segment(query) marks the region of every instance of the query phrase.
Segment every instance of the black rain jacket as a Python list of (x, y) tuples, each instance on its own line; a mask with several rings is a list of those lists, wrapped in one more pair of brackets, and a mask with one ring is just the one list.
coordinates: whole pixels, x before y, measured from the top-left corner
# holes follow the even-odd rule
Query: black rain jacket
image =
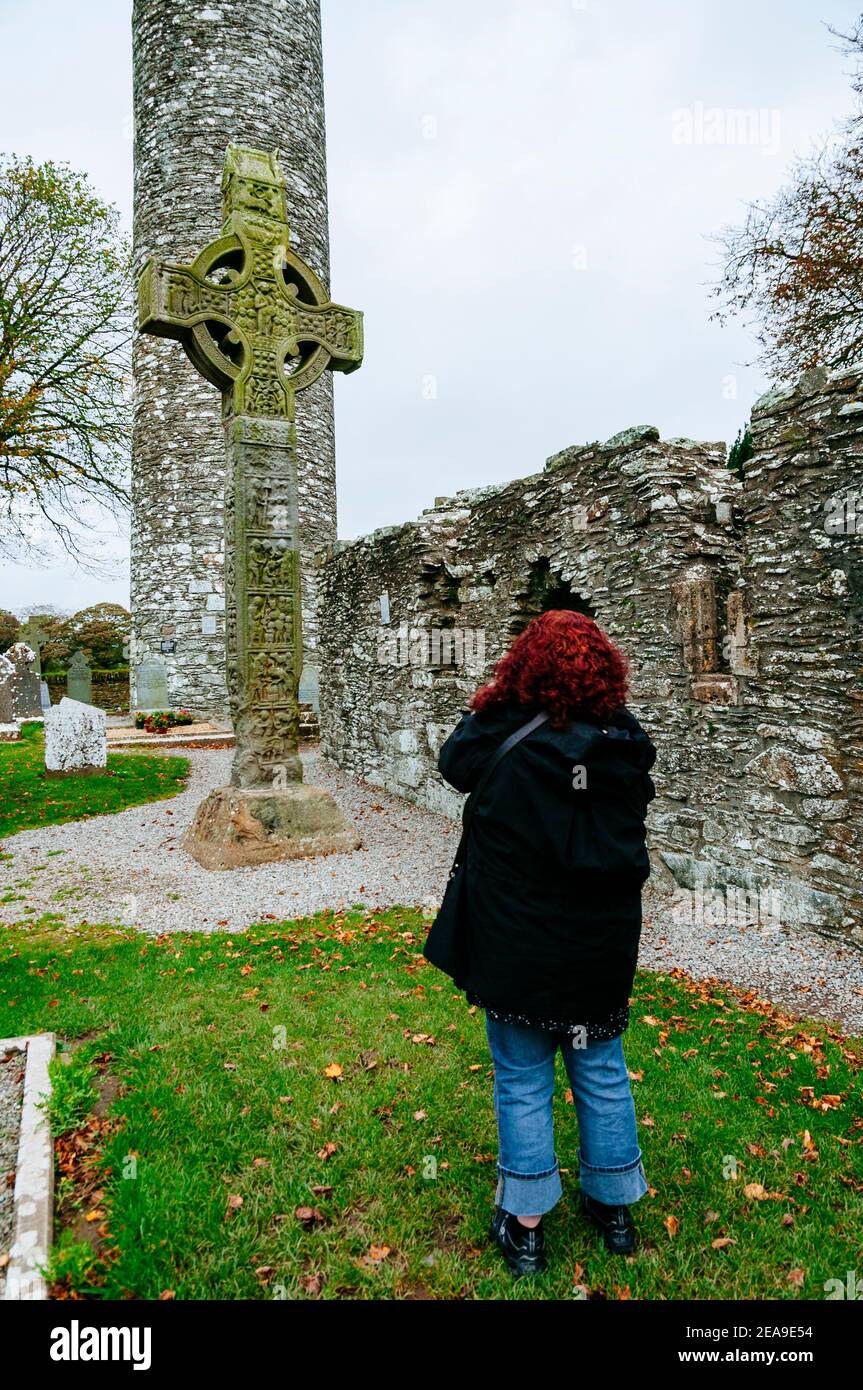
[[(627, 1004), (635, 971), (641, 927), (641, 889), (651, 870), (645, 843), (645, 814), (656, 792), (649, 773), (657, 754), (653, 744), (634, 716), (623, 708), (609, 726), (579, 721), (560, 731), (543, 724), (506, 754), (491, 775), (473, 811), (465, 868), (468, 971), (462, 986), (491, 1007), (537, 1017), (600, 1021)], [(440, 750), (438, 768), (446, 781), (461, 792), (471, 792), (492, 752), (533, 713), (515, 707), (478, 714), (466, 713)]]

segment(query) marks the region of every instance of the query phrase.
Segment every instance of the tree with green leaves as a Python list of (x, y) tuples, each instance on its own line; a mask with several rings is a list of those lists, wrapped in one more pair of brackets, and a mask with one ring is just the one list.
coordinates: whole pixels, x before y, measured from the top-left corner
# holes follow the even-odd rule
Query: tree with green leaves
[(4, 652), (18, 640), (17, 635), (21, 625), (16, 615), (7, 610), (0, 609), (0, 653)]
[(736, 439), (728, 453), (727, 467), (739, 477), (743, 477), (745, 464), (755, 453), (753, 438), (748, 423), (744, 430), (739, 430)]
[(100, 200), (84, 175), (57, 164), (0, 156), (0, 553), (33, 561), (46, 546), (44, 536), (56, 538), (81, 563), (98, 566), (99, 556), (92, 535), (105, 508), (116, 514), (127, 506), (131, 416), (129, 381), (132, 308), (130, 252), (120, 232), (118, 211)]
[(78, 648), (82, 649), (92, 667), (100, 669), (115, 669), (128, 664), (128, 647), (131, 631), (131, 618), (129, 612), (119, 604), (104, 602), (74, 614), (64, 625), (63, 635), (69, 649), (69, 656)]
[(842, 124), (816, 155), (795, 162), (788, 181), (771, 199), (750, 205), (742, 225), (725, 229), (718, 239), (723, 250), (723, 270), (713, 292), (722, 304), (713, 317), (724, 323), (730, 316), (742, 316), (754, 330), (762, 362), (776, 379), (793, 383), (805, 369), (817, 366), (840, 367), (863, 359), (863, 16), (852, 33), (843, 35), (830, 30), (856, 62), (851, 84), (858, 101), (857, 114)]

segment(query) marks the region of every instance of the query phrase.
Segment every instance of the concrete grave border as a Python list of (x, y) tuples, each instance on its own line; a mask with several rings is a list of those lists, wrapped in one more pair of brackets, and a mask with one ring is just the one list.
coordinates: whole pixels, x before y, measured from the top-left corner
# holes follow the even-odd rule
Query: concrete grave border
[(41, 1103), (52, 1094), (48, 1066), (55, 1053), (56, 1039), (52, 1032), (0, 1039), (0, 1051), (23, 1051), (26, 1057), (13, 1204), (13, 1239), (7, 1271), (4, 1297), (6, 1301), (45, 1300), (49, 1295), (43, 1271), (49, 1259), (53, 1225), (54, 1155), (49, 1122)]

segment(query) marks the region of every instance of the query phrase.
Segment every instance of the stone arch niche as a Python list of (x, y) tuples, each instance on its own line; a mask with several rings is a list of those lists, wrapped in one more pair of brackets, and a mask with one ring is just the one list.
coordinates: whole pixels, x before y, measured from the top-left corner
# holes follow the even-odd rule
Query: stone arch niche
[[(683, 666), (689, 677), (689, 697), (698, 703), (731, 705), (739, 702), (739, 685), (737, 675), (750, 673), (747, 656), (746, 626), (742, 591), (735, 588), (728, 590), (722, 574), (718, 585), (715, 570), (706, 563), (694, 563), (687, 568), (674, 585), (673, 602)], [(720, 631), (719, 614), (721, 610), (725, 623), (725, 635)]]
[(595, 609), (585, 597), (573, 589), (571, 583), (552, 567), (548, 557), (541, 556), (530, 564), (524, 589), (516, 592), (508, 624), (508, 631), (513, 636), (519, 635), (532, 619), (544, 612), (555, 610), (564, 610), (582, 613), (596, 619)]

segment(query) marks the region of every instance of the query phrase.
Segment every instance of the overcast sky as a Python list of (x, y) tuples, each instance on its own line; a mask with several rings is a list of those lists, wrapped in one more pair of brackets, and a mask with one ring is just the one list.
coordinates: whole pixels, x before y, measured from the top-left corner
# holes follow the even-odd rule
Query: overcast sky
[[(413, 517), (437, 496), (538, 471), (547, 456), (572, 443), (605, 438), (632, 424), (655, 424), (663, 434), (731, 441), (767, 382), (749, 363), (754, 349), (743, 328), (710, 324), (708, 291), (718, 253), (707, 238), (778, 186), (788, 163), (851, 109), (848, 64), (824, 25), (850, 29), (860, 5), (845, 0), (517, 0), (323, 0), (333, 297), (365, 311), (366, 357), (360, 373), (336, 380), (339, 531), (345, 538)], [(68, 162), (89, 173), (100, 193), (131, 215), (131, 0), (0, 0), (0, 149)], [(47, 602), (69, 610), (105, 599), (129, 602), (125, 548), (119, 544), (116, 579), (96, 581), (61, 565), (47, 570), (0, 566), (0, 608)], [(724, 140), (707, 143), (712, 111), (758, 110), (754, 136), (726, 121)]]

